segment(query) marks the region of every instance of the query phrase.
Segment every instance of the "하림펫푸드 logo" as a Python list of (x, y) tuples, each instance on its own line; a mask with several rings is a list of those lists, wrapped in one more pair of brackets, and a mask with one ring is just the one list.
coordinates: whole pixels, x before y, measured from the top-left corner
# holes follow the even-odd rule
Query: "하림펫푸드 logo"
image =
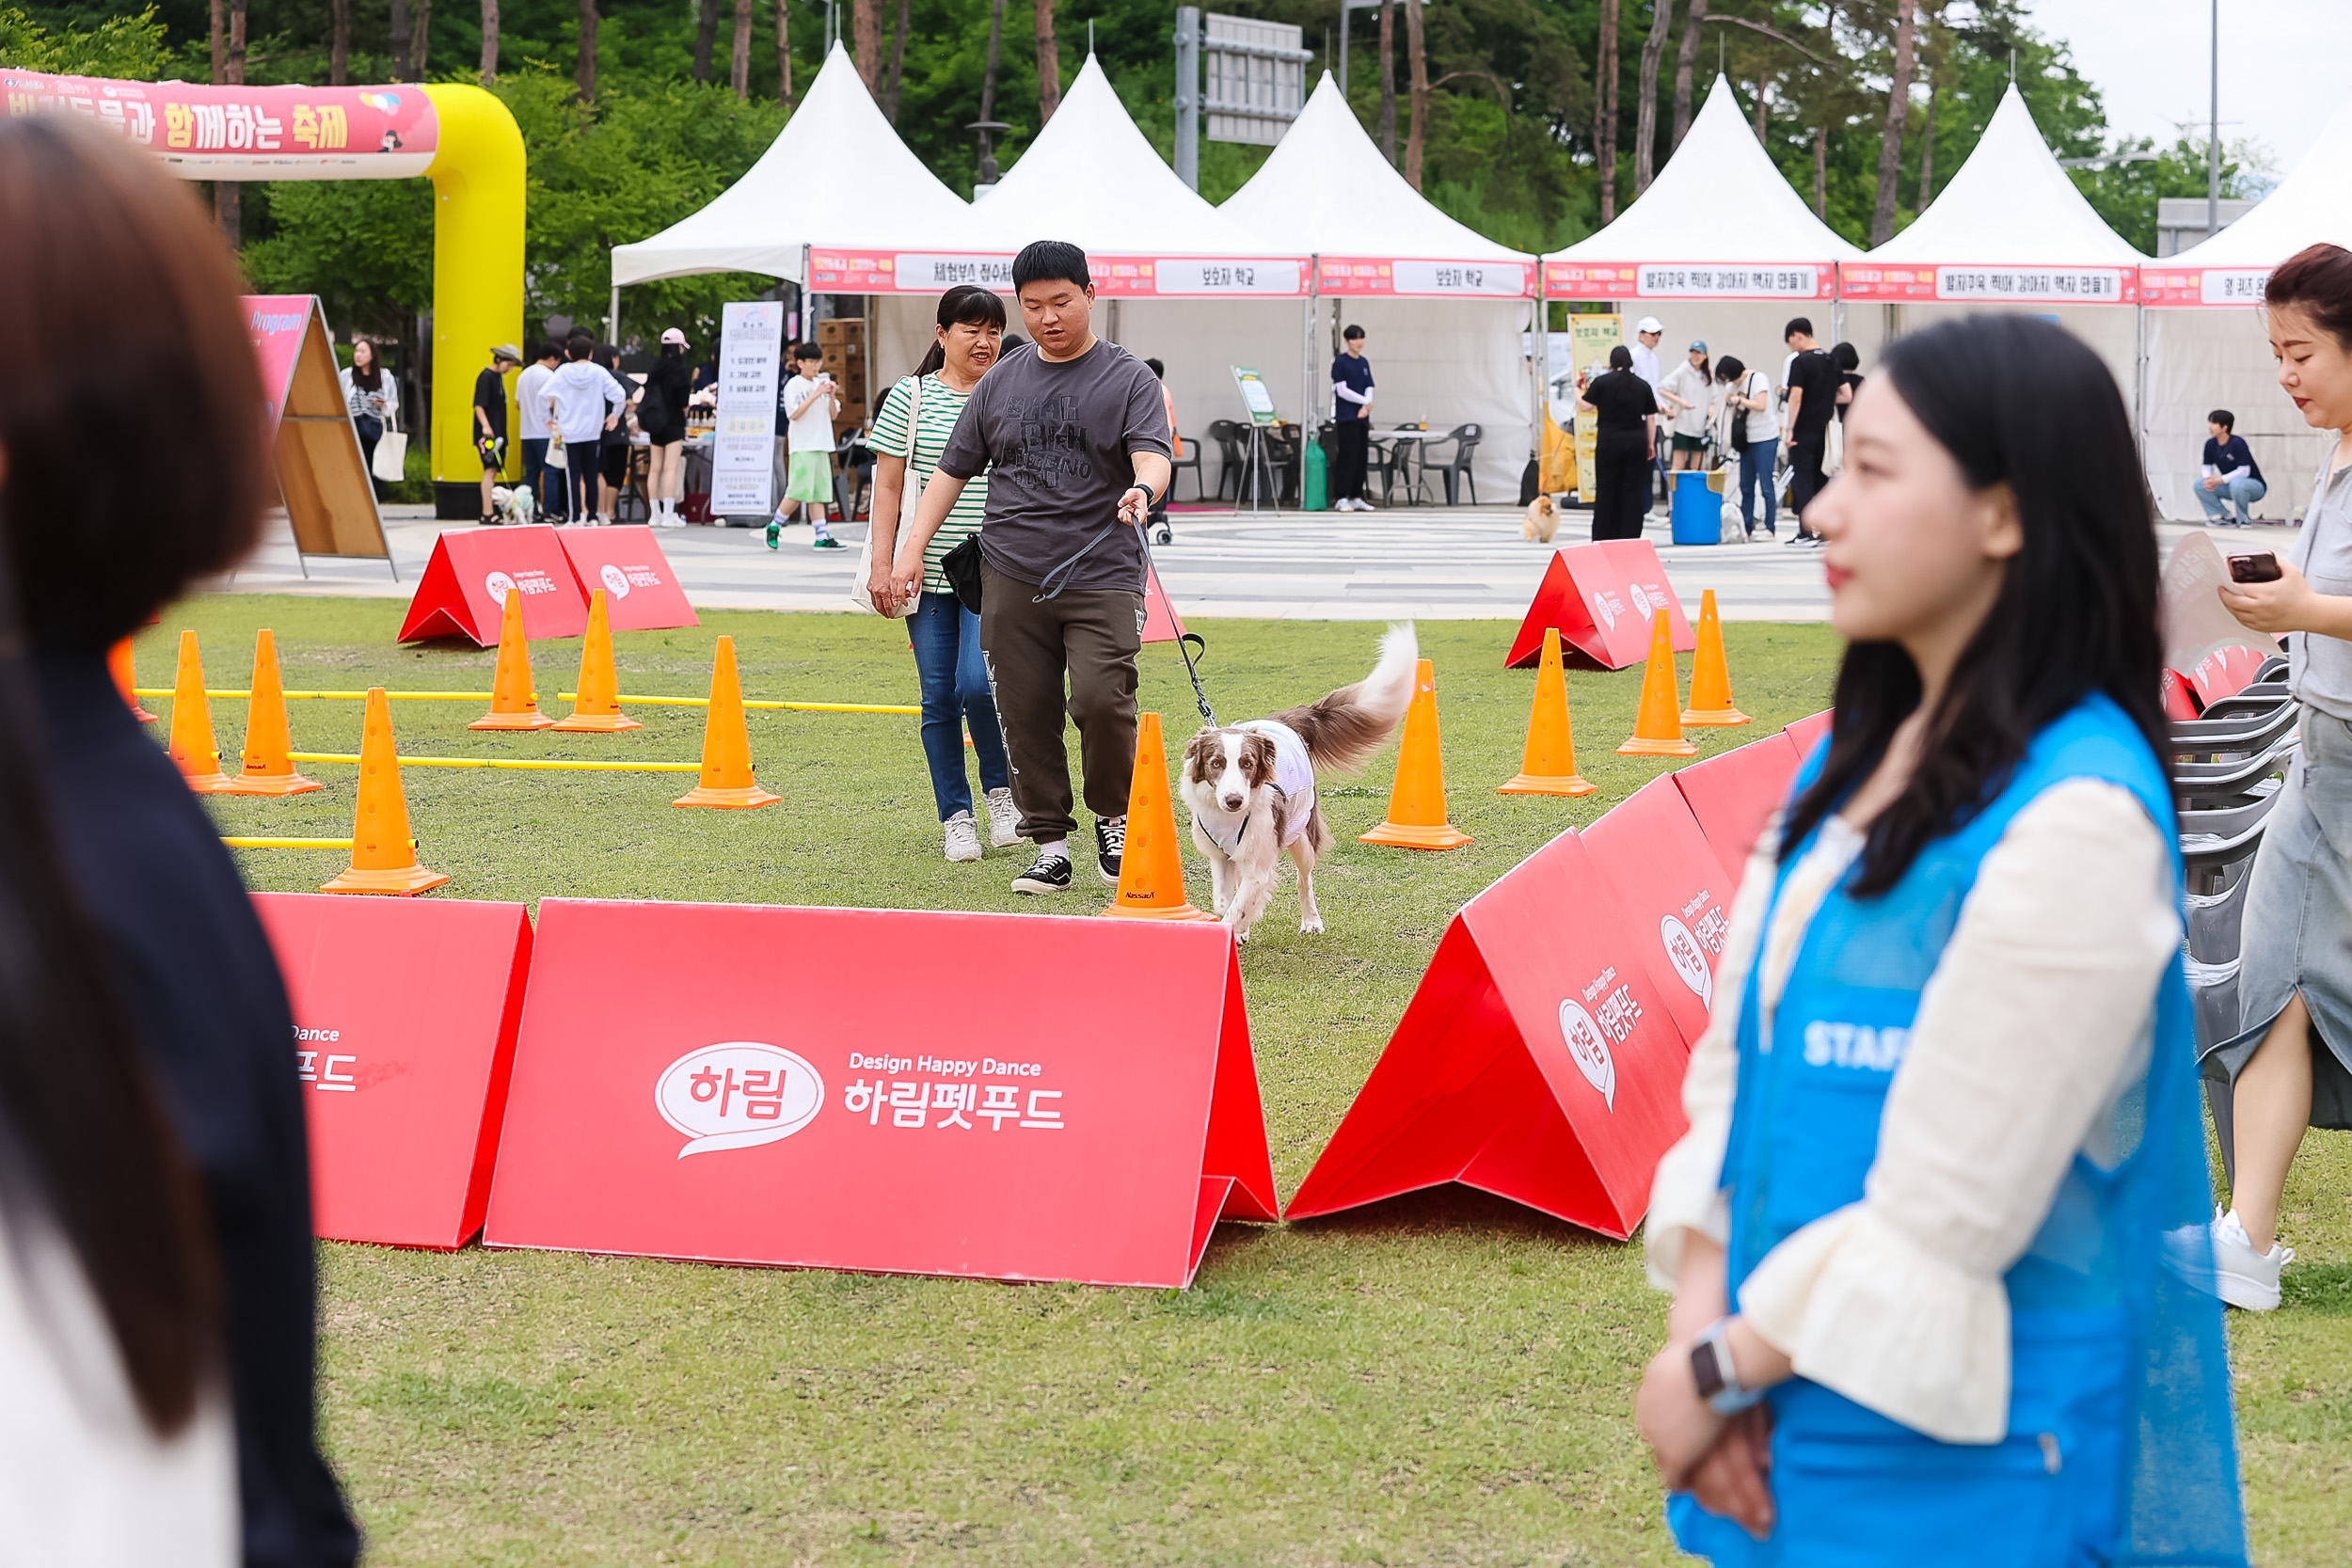
[(825, 1093), (822, 1078), (808, 1061), (793, 1052), (759, 1042), (733, 1041), (699, 1047), (672, 1062), (656, 1080), (656, 1107), (665, 1121), (689, 1139), (676, 1157), (751, 1147), (779, 1141), (806, 1127), (822, 1108)]
[(502, 570), (494, 570), (487, 575), (485, 580), (485, 590), (496, 604), (502, 608), (510, 593), (516, 590), (517, 585), (512, 576)]
[(1712, 1011), (1712, 974), (1699, 941), (1679, 917), (1668, 913), (1661, 920), (1661, 939), (1671, 965), (1685, 985)]
[(631, 585), (627, 573), (618, 565), (608, 562), (601, 567), (599, 574), (600, 582), (615, 600), (626, 598), (630, 591)]
[(1645, 592), (1641, 584), (1629, 582), (1628, 595), (1637, 613), (1645, 620), (1649, 618), (1656, 608), (1661, 608)]
[(1616, 1078), (1613, 1058), (1604, 1036), (1582, 1006), (1573, 998), (1564, 999), (1559, 1007), (1559, 1023), (1569, 1053), (1585, 1078), (1600, 1093), (1613, 1111)]

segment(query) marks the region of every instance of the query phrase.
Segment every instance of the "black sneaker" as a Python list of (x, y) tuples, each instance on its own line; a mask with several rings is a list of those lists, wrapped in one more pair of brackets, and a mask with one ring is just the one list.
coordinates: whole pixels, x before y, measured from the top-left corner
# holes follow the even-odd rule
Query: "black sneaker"
[(1126, 819), (1123, 816), (1116, 818), (1097, 818), (1095, 828), (1098, 848), (1098, 869), (1104, 879), (1115, 884), (1120, 880), (1126, 833)]
[(1031, 867), (1012, 881), (1010, 890), (1024, 895), (1036, 895), (1068, 891), (1072, 885), (1073, 873), (1071, 861), (1064, 856), (1041, 854)]

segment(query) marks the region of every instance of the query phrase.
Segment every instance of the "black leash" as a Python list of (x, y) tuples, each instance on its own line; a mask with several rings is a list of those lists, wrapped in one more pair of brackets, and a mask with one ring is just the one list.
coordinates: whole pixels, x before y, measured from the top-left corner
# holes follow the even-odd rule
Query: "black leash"
[[(1058, 596), (1080, 561), (1122, 523), (1117, 517), (1089, 538), (1077, 551), (1049, 571), (1032, 603), (1042, 603)], [(1177, 640), (1195, 693), (1199, 711), (1211, 727), (1220, 727), (1195, 665), (1195, 648), (1205, 657), (1205, 639), (1194, 632), (1181, 632)], [(1147, 598), (1149, 582), (1156, 579), (1149, 538), (1150, 519), (1148, 515), (1136, 528), (1147, 567)]]

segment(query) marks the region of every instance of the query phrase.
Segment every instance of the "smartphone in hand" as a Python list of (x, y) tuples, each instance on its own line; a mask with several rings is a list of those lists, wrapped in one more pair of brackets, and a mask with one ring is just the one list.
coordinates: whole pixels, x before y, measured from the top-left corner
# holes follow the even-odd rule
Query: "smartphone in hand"
[(2241, 583), (2255, 583), (2280, 580), (2282, 570), (2275, 553), (2265, 551), (2231, 556), (2229, 562), (2232, 579)]

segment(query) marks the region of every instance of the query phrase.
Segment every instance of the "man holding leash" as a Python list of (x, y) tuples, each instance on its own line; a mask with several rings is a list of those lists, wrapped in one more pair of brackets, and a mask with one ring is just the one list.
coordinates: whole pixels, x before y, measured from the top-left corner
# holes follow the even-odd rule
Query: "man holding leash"
[(1036, 863), (1011, 884), (1017, 893), (1067, 891), (1073, 876), (1069, 838), (1076, 828), (1064, 737), (1065, 712), (1079, 728), (1086, 803), (1094, 816), (1098, 870), (1116, 882), (1122, 859), (1136, 731), (1137, 658), (1145, 617), (1144, 550), (1138, 531), (1171, 482), (1170, 434), (1159, 383), (1145, 363), (1091, 332), (1094, 293), (1084, 251), (1066, 242), (1038, 241), (1020, 251), (1011, 273), (1030, 342), (1009, 352), (977, 385), (939, 460), (893, 563), (893, 586), (901, 603), (919, 589), (925, 547), (969, 481), (986, 470), (990, 486), (980, 535), (981, 640), (1004, 731), (1023, 833), (1036, 844)]

